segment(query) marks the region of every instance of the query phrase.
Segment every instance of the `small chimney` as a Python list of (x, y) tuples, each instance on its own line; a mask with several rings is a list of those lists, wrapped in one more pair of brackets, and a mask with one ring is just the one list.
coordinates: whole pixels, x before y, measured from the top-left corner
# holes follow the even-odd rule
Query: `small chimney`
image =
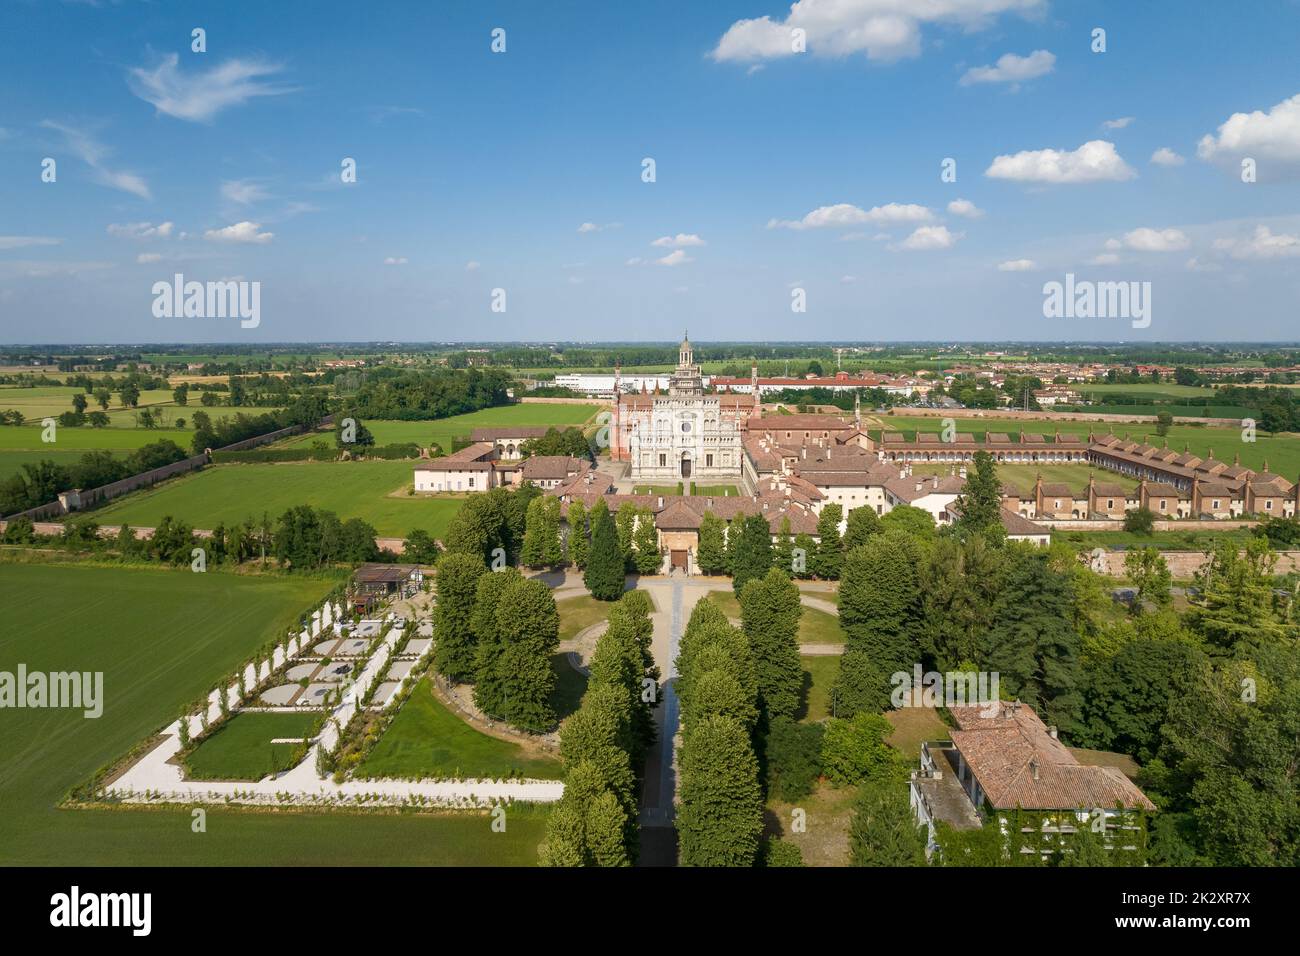
[(664, 499), (662, 495), (657, 497), (658, 507), (663, 509), (664, 503)]
[(1037, 761), (1030, 760), (1029, 767), (1033, 780), (1037, 782), (1039, 779), (1039, 769)]
[(1048, 732), (1049, 736), (1053, 739), (1058, 739), (1058, 728), (1054, 725), (1050, 725), (1048, 728)]

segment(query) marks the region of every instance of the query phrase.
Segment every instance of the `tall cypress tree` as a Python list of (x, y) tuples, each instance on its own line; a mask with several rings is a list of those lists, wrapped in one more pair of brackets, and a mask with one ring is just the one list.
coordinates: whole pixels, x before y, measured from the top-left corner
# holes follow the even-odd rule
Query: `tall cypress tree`
[(761, 512), (738, 520), (740, 526), (738, 536), (735, 521), (730, 533), (735, 539), (732, 555), (731, 570), (733, 577), (733, 591), (738, 595), (749, 580), (763, 577), (772, 567), (772, 549), (770, 529), (767, 519)]
[(847, 557), (840, 586), (840, 622), (848, 638), (847, 645), (864, 651), (886, 676), (901, 671), (910, 672), (919, 659), (919, 596), (916, 577), (921, 554), (913, 537), (905, 532), (891, 530), (873, 537), (868, 544), (853, 551)]
[(501, 698), (499, 715), (516, 727), (538, 732), (554, 726), (556, 718), (550, 702), (556, 679), (551, 659), (558, 648), (559, 617), (554, 598), (549, 587), (541, 581), (524, 579), (510, 584), (501, 593), (496, 612), (497, 623), (502, 649), (495, 662)]
[(814, 572), (818, 577), (829, 580), (840, 579), (843, 562), (843, 546), (839, 528), (839, 524), (842, 518), (842, 507), (837, 503), (832, 502), (824, 505), (818, 517), (817, 530), (819, 540), (813, 566)]
[(769, 719), (781, 716), (792, 717), (800, 704), (803, 674), (799, 653), (797, 634), (802, 609), (798, 587), (779, 569), (772, 567), (764, 578), (750, 580), (741, 591), (739, 598), (742, 614), (742, 628), (752, 650), (762, 707)]
[(504, 684), (498, 663), (504, 651), (505, 643), (497, 623), (497, 608), (503, 592), (522, 577), (516, 569), (508, 567), (500, 571), (482, 574), (477, 583), (475, 605), (471, 620), (476, 643), (474, 697), (476, 705), (486, 713), (498, 716), (503, 712)]
[(589, 534), (587, 526), (587, 510), (583, 502), (574, 500), (569, 503), (566, 521), (568, 527), (567, 546), (568, 560), (578, 569), (584, 569), (587, 563), (590, 544)]
[(697, 562), (703, 574), (714, 575), (724, 573), (726, 566), (725, 522), (712, 511), (706, 511), (702, 519), (698, 535), (698, 545)]
[(625, 577), (624, 560), (613, 521), (602, 498), (591, 510), (592, 543), (584, 575), (584, 584), (597, 600), (616, 601), (623, 593)]
[(472, 625), (479, 578), (487, 572), (481, 557), (473, 553), (448, 553), (439, 559), (434, 582), (437, 598), (434, 610), (434, 629), (435, 643), (434, 666), (438, 673), (456, 682), (471, 680), (474, 676), (476, 653), (476, 637)]
[(752, 748), (749, 733), (741, 722), (729, 716), (710, 716), (697, 721), (684, 739), (680, 752), (680, 789), (681, 803), (677, 816), (680, 864), (690, 866), (726, 866), (749, 867), (755, 863), (763, 826), (763, 801), (758, 776), (758, 763)]

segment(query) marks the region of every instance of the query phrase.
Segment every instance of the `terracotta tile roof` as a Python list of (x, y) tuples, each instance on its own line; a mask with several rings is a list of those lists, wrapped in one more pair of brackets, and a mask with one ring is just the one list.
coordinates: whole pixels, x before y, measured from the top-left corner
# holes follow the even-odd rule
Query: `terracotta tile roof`
[(1081, 765), (1068, 749), (1054, 737), (1029, 705), (1002, 702), (993, 716), (984, 716), (984, 708), (979, 706), (948, 708), (960, 728), (951, 733), (951, 740), (974, 775), (990, 804), (997, 810), (1029, 809), (1036, 810), (1071, 810), (1115, 807), (1156, 809), (1149, 799), (1116, 768)]
[(495, 446), (488, 442), (477, 442), (449, 455), (421, 462), (415, 467), (416, 471), (436, 472), (441, 471), (491, 471), (494, 463), (487, 458), (495, 452)]
[(1147, 482), (1146, 487), (1147, 497), (1171, 497), (1178, 498), (1184, 496), (1176, 487), (1170, 484), (1162, 482)]
[(526, 481), (565, 479), (571, 475), (583, 473), (592, 468), (591, 462), (569, 456), (536, 456), (526, 459), (522, 466), (522, 476)]
[(1043, 483), (1041, 487), (1042, 495), (1055, 498), (1073, 499), (1074, 492), (1070, 485), (1063, 483)]

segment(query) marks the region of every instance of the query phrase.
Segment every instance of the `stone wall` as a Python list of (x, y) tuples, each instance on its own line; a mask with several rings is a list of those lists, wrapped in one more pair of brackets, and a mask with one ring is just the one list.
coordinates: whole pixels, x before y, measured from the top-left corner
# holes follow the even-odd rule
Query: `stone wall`
[[(1204, 553), (1196, 551), (1163, 551), (1161, 554), (1175, 579), (1189, 579), (1204, 566), (1208, 559)], [(1115, 578), (1125, 576), (1124, 564), (1125, 552), (1106, 551), (1093, 558), (1092, 568)], [(1275, 573), (1281, 574), (1300, 570), (1300, 551), (1279, 552)]]

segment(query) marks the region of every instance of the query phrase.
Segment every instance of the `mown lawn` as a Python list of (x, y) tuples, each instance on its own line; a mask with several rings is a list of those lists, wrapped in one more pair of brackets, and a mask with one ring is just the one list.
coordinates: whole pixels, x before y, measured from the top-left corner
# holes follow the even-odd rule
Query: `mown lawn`
[(372, 524), (380, 536), (403, 537), (417, 526), (440, 538), (464, 499), (457, 497), (408, 496), (399, 492), (412, 481), (413, 461), (358, 461), (215, 465), (198, 472), (122, 498), (91, 514), (101, 524), (127, 523), (136, 526), (155, 527), (166, 514), (186, 521), (196, 528), (211, 529), (218, 523), (232, 524), (267, 513), (273, 520), (290, 508), (305, 504), (336, 512), (341, 519), (360, 518)]
[[(846, 636), (840, 625), (837, 617), (826, 612), (803, 606), (797, 638), (800, 644), (845, 644)], [(827, 596), (833, 600), (833, 595)]]
[[(0, 427), (0, 450), (25, 450), (41, 452), (74, 450), (79, 452), (97, 449), (129, 451), (165, 439), (170, 439), (189, 453), (193, 434), (189, 429), (114, 427), (97, 428), (89, 427), (56, 427), (54, 434), (55, 442), (49, 443), (42, 441), (43, 427), (38, 423), (34, 425), (10, 426)], [(0, 409), (5, 407), (0, 399)]]
[[(522, 403), (485, 409), (472, 413), (440, 419), (422, 421), (362, 420), (366, 426), (375, 436), (377, 444), (414, 442), (425, 447), (435, 442), (448, 454), (453, 436), (469, 436), (473, 428), (504, 425), (569, 427), (583, 425), (599, 411), (601, 406), (583, 403), (545, 404), (526, 404)], [(332, 440), (332, 433), (306, 435), (287, 440), (285, 445), (290, 447), (308, 445), (318, 439)]]
[(557, 601), (556, 606), (560, 616), (559, 641), (571, 640), (587, 628), (599, 622), (607, 620), (612, 603), (599, 601), (589, 595), (575, 596)]
[(588, 683), (588, 677), (574, 668), (569, 662), (568, 655), (561, 653), (552, 656), (552, 667), (556, 677), (556, 683), (550, 698), (551, 706), (561, 721), (577, 710), (586, 691)]
[(562, 776), (559, 759), (529, 756), (520, 745), (483, 734), (471, 726), (435, 698), (427, 677), (419, 682), (399, 713), (354, 774), (359, 777), (372, 778), (394, 777), (409, 778), (507, 778), (512, 777), (558, 779)]
[(285, 812), (267, 813), (216, 806), (209, 807), (207, 833), (192, 832), (190, 808), (77, 810), (55, 809), (65, 793), (157, 731), (269, 639), (279, 636), (332, 587), (324, 580), (126, 568), (6, 564), (0, 567), (0, 601), (6, 609), (6, 627), (0, 635), (0, 670), (13, 672), (20, 661), (32, 671), (83, 670), (104, 672), (105, 707), (100, 719), (85, 719), (80, 711), (48, 709), (5, 710), (0, 764), (0, 864), (56, 866), (150, 865), (155, 866), (269, 865), (534, 865), (548, 810), (512, 805), (506, 834), (494, 833), (486, 813), (405, 814)]
[(804, 674), (804, 703), (796, 715), (801, 721), (815, 722), (831, 716), (831, 689), (839, 672), (840, 656), (801, 656), (801, 663)]
[[(797, 638), (800, 644), (843, 644), (847, 640), (837, 617), (821, 610), (804, 606), (802, 610)], [(742, 619), (739, 599), (729, 589), (709, 592), (708, 597), (716, 603), (728, 617), (738, 622)], [(813, 596), (835, 603), (835, 595), (809, 592)]]
[[(1266, 460), (1271, 471), (1292, 480), (1300, 471), (1300, 442), (1295, 435), (1287, 433), (1271, 436), (1259, 429), (1253, 441), (1244, 441), (1242, 429), (1188, 425), (1173, 425), (1167, 437), (1169, 446), (1181, 452), (1185, 444), (1193, 454), (1206, 458), (1212, 449), (1217, 460), (1231, 462), (1237, 454), (1243, 466), (1261, 471)], [(1166, 439), (1156, 435), (1155, 422), (1133, 424), (1062, 420), (1019, 420), (990, 417), (955, 417), (958, 431), (972, 433), (981, 441), (986, 431), (1004, 432), (1015, 436), (1021, 431), (1051, 436), (1058, 430), (1063, 434), (1075, 434), (1086, 438), (1090, 431), (1099, 437), (1111, 432), (1139, 443), (1145, 438), (1152, 444), (1163, 445)], [(910, 436), (917, 431), (938, 433), (942, 431), (942, 417), (891, 415), (879, 419), (887, 429), (902, 431)], [(877, 438), (879, 430), (872, 428), (872, 435)]]
[[(1139, 482), (1134, 478), (1085, 464), (1043, 463), (1039, 464), (997, 464), (996, 469), (1000, 483), (1014, 485), (1024, 497), (1032, 496), (1036, 479), (1040, 474), (1045, 484), (1056, 483), (1065, 483), (1073, 490), (1080, 493), (1086, 490), (1090, 474), (1098, 483), (1115, 483), (1130, 491), (1137, 488)], [(947, 475), (952, 471), (953, 464), (913, 464), (914, 474), (926, 474)]]
[(895, 728), (885, 742), (893, 747), (909, 759), (919, 763), (921, 745), (924, 741), (949, 739), (950, 729), (940, 717), (937, 709), (926, 707), (907, 707), (885, 711), (885, 716)]
[(313, 737), (319, 730), (324, 716), (319, 712), (287, 713), (268, 713), (254, 712), (236, 714), (209, 736), (204, 738), (188, 755), (185, 762), (189, 777), (201, 780), (259, 780), (270, 774), (288, 769), (300, 760), (306, 744), (271, 743), (276, 739)]

